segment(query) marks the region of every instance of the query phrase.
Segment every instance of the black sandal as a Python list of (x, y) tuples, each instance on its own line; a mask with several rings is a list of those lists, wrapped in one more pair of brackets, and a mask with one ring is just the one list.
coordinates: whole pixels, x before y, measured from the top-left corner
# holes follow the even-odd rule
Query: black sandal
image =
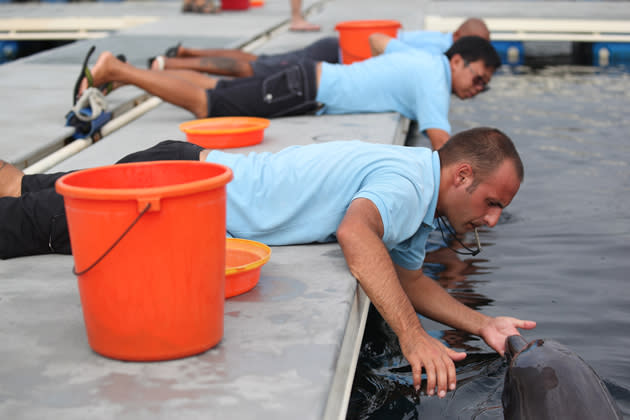
[(83, 61), (82, 67), (74, 87), (73, 94), (73, 105), (75, 105), (77, 101), (78, 97), (78, 92), (80, 87), (81, 81), (86, 77), (88, 82), (88, 87), (92, 86), (93, 79), (90, 71), (87, 66), (89, 60), (91, 56), (95, 50), (94, 44), (89, 50), (85, 57)]
[(175, 45), (175, 46), (167, 48), (167, 49), (164, 54), (164, 57), (172, 58), (173, 57), (177, 57), (179, 49), (182, 44), (181, 42), (180, 42)]

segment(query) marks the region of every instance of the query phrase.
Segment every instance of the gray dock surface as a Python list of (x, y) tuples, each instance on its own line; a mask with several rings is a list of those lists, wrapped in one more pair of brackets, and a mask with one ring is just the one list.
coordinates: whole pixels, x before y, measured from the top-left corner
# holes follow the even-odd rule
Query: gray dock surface
[[(343, 418), (368, 301), (347, 269), (338, 244), (280, 247), (274, 247), (271, 259), (263, 268), (259, 285), (248, 293), (226, 301), (223, 340), (214, 348), (197, 356), (159, 363), (130, 363), (107, 359), (91, 351), (87, 342), (76, 280), (71, 272), (73, 261), (71, 256), (48, 255), (0, 261), (0, 419), (198, 419), (296, 419)], [(97, 46), (91, 65), (102, 50), (125, 54), (132, 64), (145, 66), (146, 60), (180, 41), (189, 46), (234, 48), (256, 42), (255, 52), (273, 53), (301, 47), (321, 37), (334, 34), (335, 22), (357, 19), (399, 19), (409, 29), (421, 28), (425, 14), (511, 16), (518, 10), (521, 15), (583, 17), (589, 7), (571, 2), (545, 3), (544, 8), (520, 7), (514, 2), (494, 2), (483, 6), (478, 2), (454, 2), (350, 0), (304, 1), (304, 7), (311, 10), (308, 20), (323, 25), (320, 33), (293, 33), (286, 30), (289, 9), (288, 0), (267, 0), (264, 7), (202, 16), (181, 14), (179, 1), (147, 1), (112, 3), (1, 4), (1, 17), (132, 16), (155, 17), (155, 21), (120, 31), (102, 39), (81, 41), (0, 66), (1, 120), (4, 135), (0, 141), (0, 157), (25, 167), (57, 148), (72, 131), (64, 125), (80, 63), (91, 44)], [(279, 118), (272, 121), (260, 146), (230, 150), (236, 153), (278, 150), (289, 145), (347, 139), (403, 144), (410, 122), (396, 113), (378, 114)], [(177, 125), (193, 118), (189, 112), (162, 102), (155, 108), (50, 170), (65, 170), (109, 164), (128, 153), (148, 147), (164, 139), (185, 139)], [(144, 93), (135, 87), (124, 87), (107, 96), (111, 110), (132, 102)], [(601, 18), (619, 18), (621, 4), (598, 8)], [(472, 123), (455, 110), (455, 127), (465, 128)], [(459, 101), (453, 100), (452, 107), (462, 107)]]

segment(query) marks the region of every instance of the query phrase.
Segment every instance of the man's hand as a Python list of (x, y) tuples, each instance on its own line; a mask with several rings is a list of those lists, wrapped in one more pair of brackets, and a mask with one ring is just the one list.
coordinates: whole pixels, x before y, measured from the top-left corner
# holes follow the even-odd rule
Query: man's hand
[(504, 356), (505, 348), (505, 342), (507, 337), (513, 335), (521, 335), (517, 328), (524, 329), (532, 329), (536, 327), (536, 322), (527, 320), (522, 320), (510, 317), (497, 317), (495, 318), (490, 318), (488, 323), (485, 324), (481, 329), (479, 335), (483, 338), (485, 342), (502, 356)]
[(456, 373), (453, 361), (458, 361), (462, 360), (466, 357), (466, 353), (460, 353), (446, 347), (438, 340), (432, 337), (422, 330), (420, 333), (406, 335), (409, 339), (399, 339), (402, 352), (412, 368), (413, 380), (416, 391), (420, 389), (422, 369), (424, 369), (427, 375), (427, 395), (433, 395), (436, 385), (438, 397), (443, 398), (446, 394), (447, 390), (454, 390), (456, 386)]

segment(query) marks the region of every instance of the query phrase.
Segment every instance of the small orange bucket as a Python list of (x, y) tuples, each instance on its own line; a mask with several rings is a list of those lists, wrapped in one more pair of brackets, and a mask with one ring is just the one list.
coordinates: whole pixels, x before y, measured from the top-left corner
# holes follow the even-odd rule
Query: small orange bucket
[(347, 21), (338, 23), (335, 28), (339, 33), (339, 43), (341, 52), (342, 64), (350, 64), (357, 61), (361, 61), (371, 57), (372, 55), (369, 43), (369, 36), (374, 33), (381, 33), (393, 37), (397, 36), (398, 29), (402, 26), (400, 22), (395, 20), (359, 20), (355, 21)]
[(63, 195), (88, 341), (94, 352), (116, 359), (139, 361), (167, 360), (197, 354), (212, 348), (222, 339), (225, 286), (226, 185), (232, 178), (232, 171), (224, 166), (199, 161), (162, 161), (120, 164), (78, 171), (62, 176), (56, 183), (56, 190)]

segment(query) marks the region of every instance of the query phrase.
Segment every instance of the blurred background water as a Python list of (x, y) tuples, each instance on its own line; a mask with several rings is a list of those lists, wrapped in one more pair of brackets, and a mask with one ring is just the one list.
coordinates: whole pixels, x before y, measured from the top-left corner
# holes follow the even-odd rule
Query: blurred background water
[[(498, 127), (513, 139), (525, 164), (525, 179), (519, 192), (495, 228), (480, 232), (484, 251), (475, 257), (461, 257), (442, 245), (439, 233), (434, 236), (425, 271), (462, 302), (492, 316), (507, 315), (538, 321), (537, 329), (522, 332), (528, 341), (538, 338), (554, 339), (576, 352), (602, 377), (626, 418), (630, 418), (630, 297), (627, 284), (630, 268), (630, 75), (624, 69), (587, 67), (553, 66), (538, 70), (504, 68), (492, 79), (490, 91), (470, 100), (452, 99), (450, 119), (454, 132), (481, 125)], [(442, 399), (414, 395), (409, 365), (401, 355), (396, 338), (377, 312), (372, 310), (369, 317), (348, 412), (347, 419), (503, 419), (501, 397), (506, 363), (480, 339), (424, 319), (425, 327), (451, 347), (469, 352), (467, 359), (457, 364), (459, 388)], [(407, 144), (418, 146), (429, 145), (416, 131)]]

